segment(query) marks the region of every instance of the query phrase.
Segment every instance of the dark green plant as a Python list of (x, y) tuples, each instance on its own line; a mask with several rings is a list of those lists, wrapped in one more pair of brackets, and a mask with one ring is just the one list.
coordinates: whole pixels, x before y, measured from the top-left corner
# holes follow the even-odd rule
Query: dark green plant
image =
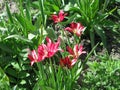
[(85, 35), (88, 36), (90, 36), (91, 46), (92, 47), (94, 46), (96, 42), (95, 43), (96, 39), (96, 35), (100, 37), (104, 47), (107, 48), (106, 33), (103, 27), (107, 24), (109, 23), (111, 24), (112, 22), (112, 24), (114, 23), (107, 19), (108, 15), (109, 17), (116, 9), (116, 7), (108, 11), (107, 12), (107, 7), (110, 2), (110, 0), (105, 0), (101, 2), (102, 1), (96, 0), (76, 0), (76, 4), (71, 5), (73, 4), (71, 3), (70, 2), (69, 8), (68, 10), (72, 12), (70, 13), (77, 13), (80, 15), (76, 16), (75, 20), (79, 22), (83, 22), (81, 23), (85, 24), (83, 25), (87, 27), (85, 31)]
[[(3, 17), (3, 19), (1, 19), (0, 26), (0, 28), (3, 28), (0, 31), (0, 65), (8, 77), (9, 79), (10, 87), (13, 89), (17, 89), (21, 88), (22, 89), (26, 89), (26, 85), (28, 90), (35, 85), (34, 84), (34, 83), (31, 82), (36, 82), (36, 80), (31, 78), (36, 77), (36, 76), (29, 64), (29, 62), (27, 59), (27, 48), (31, 47), (34, 48), (40, 44), (43, 40), (45, 36), (45, 34), (43, 34), (43, 32), (45, 28), (45, 22), (44, 15), (43, 8), (42, 6), (36, 9), (39, 11), (37, 12), (33, 15), (32, 11), (31, 2), (30, 0), (24, 0), (26, 1), (20, 0), (15, 2), (18, 4), (18, 12), (16, 13), (11, 13), (8, 2), (5, 2), (6, 4), (7, 17)], [(37, 14), (38, 14), (37, 19), (38, 20), (33, 23), (33, 17)], [(40, 1), (39, 6), (42, 5)], [(34, 46), (33, 43), (36, 43)], [(1, 87), (2, 89), (2, 86)]]

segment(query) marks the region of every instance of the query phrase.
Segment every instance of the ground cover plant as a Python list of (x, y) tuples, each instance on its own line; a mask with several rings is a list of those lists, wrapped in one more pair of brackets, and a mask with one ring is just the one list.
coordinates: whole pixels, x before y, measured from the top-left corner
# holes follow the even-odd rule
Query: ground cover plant
[(112, 90), (116, 90), (120, 88), (120, 85), (119, 87), (120, 82), (117, 81), (120, 79), (119, 75), (120, 77), (120, 69), (119, 65), (120, 67), (119, 63), (120, 64), (119, 60), (116, 60), (111, 58), (106, 54), (98, 57), (99, 59), (99, 63), (98, 61), (88, 62), (89, 67), (88, 71), (86, 71), (85, 79), (84, 80), (82, 84), (83, 84), (82, 89), (84, 90), (90, 88), (92, 89), (90, 90), (95, 89), (103, 89)]
[(120, 89), (119, 85), (120, 83), (120, 43), (120, 4), (119, 0), (65, 0), (11, 0), (5, 1), (1, 0), (0, 7), (0, 90), (82, 90), (93, 90), (99, 89), (97, 90), (105, 89), (116, 90)]

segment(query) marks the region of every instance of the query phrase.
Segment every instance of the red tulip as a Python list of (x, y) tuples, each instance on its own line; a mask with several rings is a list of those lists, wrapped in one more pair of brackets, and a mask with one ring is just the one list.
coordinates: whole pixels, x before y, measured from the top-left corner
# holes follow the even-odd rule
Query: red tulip
[(66, 47), (68, 52), (70, 53), (70, 56), (74, 57), (72, 58), (77, 58), (78, 59), (81, 54), (85, 53), (87, 52), (83, 51), (83, 46), (82, 45), (78, 46), (78, 44), (76, 44), (73, 49), (68, 46)]
[(60, 39), (59, 37), (56, 43), (53, 43), (50, 38), (46, 37), (47, 44), (48, 45), (44, 44), (39, 45), (38, 49), (38, 53), (37, 54), (35, 50), (31, 51), (29, 51), (28, 57), (31, 61), (31, 67), (35, 62), (39, 62), (42, 61), (46, 58), (50, 58), (51, 57), (59, 50), (61, 50), (62, 52), (62, 50), (58, 48), (60, 44)]
[(55, 15), (52, 15), (52, 19), (54, 22), (55, 23), (61, 22), (65, 19), (64, 18), (67, 14), (64, 13), (63, 10), (60, 10), (59, 14), (57, 15), (53, 14)]
[(77, 62), (77, 59), (70, 60), (70, 57), (67, 56), (67, 57), (61, 59), (60, 61), (60, 65), (63, 66), (70, 68)]
[(28, 57), (31, 61), (31, 67), (35, 62), (39, 62), (38, 57), (38, 56), (35, 50), (31, 51), (29, 49)]
[(41, 44), (40, 46), (39, 44), (38, 51), (38, 59), (39, 61), (43, 60), (47, 57), (47, 53), (48, 53), (46, 49), (47, 49), (46, 45), (45, 44)]
[(56, 43), (53, 43), (50, 38), (46, 37), (47, 45), (47, 52), (48, 52), (47, 56), (48, 58), (53, 56), (58, 50), (62, 50), (58, 48), (60, 44), (60, 39), (59, 37)]
[(65, 30), (66, 30), (77, 35), (77, 36), (81, 36), (81, 35), (85, 28), (81, 23), (74, 23), (74, 22), (70, 24), (70, 27), (66, 27)]
[(49, 58), (53, 56), (58, 50), (61, 50), (58, 48), (60, 44), (60, 39), (59, 37), (56, 43), (53, 43), (50, 38), (46, 37), (47, 45), (43, 44), (38, 47), (38, 54), (40, 57), (40, 59), (45, 57)]

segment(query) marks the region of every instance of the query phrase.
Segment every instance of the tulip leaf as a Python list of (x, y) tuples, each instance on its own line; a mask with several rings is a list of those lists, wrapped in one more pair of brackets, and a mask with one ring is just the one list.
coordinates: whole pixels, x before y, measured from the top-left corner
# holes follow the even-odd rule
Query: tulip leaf
[(26, 4), (27, 2), (26, 7), (26, 15), (27, 19), (31, 22), (31, 18), (30, 5), (30, 0), (27, 0)]
[(10, 10), (8, 6), (8, 3), (6, 3), (6, 9), (10, 22), (13, 23), (13, 18), (11, 14)]
[(40, 89), (43, 90), (56, 90), (50, 87), (44, 86), (40, 86)]
[(6, 40), (12, 38), (25, 41), (28, 42), (33, 42), (29, 40), (24, 38), (25, 37), (23, 37), (19, 35), (10, 35), (3, 40)]
[(32, 5), (31, 3), (32, 7), (37, 8), (39, 8), (39, 2), (37, 1), (32, 1)]
[(18, 78), (25, 78), (29, 76), (29, 75), (30, 74), (25, 71), (21, 71), (20, 73), (19, 71)]
[(66, 22), (61, 22), (62, 25), (69, 24), (76, 18), (77, 14), (76, 12), (75, 14), (70, 17), (69, 18)]
[(33, 23), (26, 18), (28, 17), (24, 17), (21, 15), (15, 14), (15, 16), (17, 20), (24, 29), (29, 30), (35, 30), (35, 27), (31, 24)]
[(44, 4), (43, 0), (39, 0), (40, 11), (41, 13), (42, 19), (41, 17), (43, 25), (45, 24), (45, 18), (44, 7), (43, 2)]
[(46, 86), (43, 85), (44, 81), (42, 80), (40, 80), (34, 85), (33, 90), (56, 90), (52, 88), (46, 85)]
[(6, 52), (11, 53), (12, 53), (12, 50), (6, 45), (2, 43), (0, 43), (0, 49), (1, 49)]
[(0, 66), (0, 90), (10, 90), (9, 83), (9, 79), (4, 72)]
[(120, 16), (120, 9), (117, 9), (117, 12)]
[(49, 37), (53, 40), (57, 38), (57, 37), (54, 30), (52, 28), (48, 28), (46, 31), (48, 35), (48, 37)]
[(15, 69), (11, 68), (8, 67), (6, 70), (7, 73), (12, 76), (17, 78), (18, 76), (17, 72), (16, 74), (17, 71)]
[(31, 40), (35, 37), (35, 35), (31, 33), (28, 34), (28, 39)]
[(104, 30), (100, 27), (98, 26), (96, 26), (94, 27), (96, 32), (100, 37), (102, 41), (105, 48), (107, 48), (107, 44), (106, 37)]

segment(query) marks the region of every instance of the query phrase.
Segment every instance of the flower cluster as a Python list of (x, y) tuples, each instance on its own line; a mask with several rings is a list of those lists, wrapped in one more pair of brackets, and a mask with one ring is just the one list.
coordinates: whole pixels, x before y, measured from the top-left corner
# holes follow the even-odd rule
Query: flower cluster
[[(80, 55), (87, 52), (83, 51), (83, 46), (81, 44), (79, 47), (77, 43), (72, 50), (72, 48), (68, 46), (66, 47), (68, 52), (69, 52), (69, 55), (66, 57), (60, 60), (60, 65), (63, 66), (68, 66), (66, 67), (70, 68), (76, 63), (79, 58)], [(72, 61), (71, 59), (72, 57)]]
[[(58, 38), (57, 42), (53, 43), (50, 38), (46, 37), (46, 40), (47, 44), (44, 44), (44, 43), (38, 46), (38, 47), (37, 51), (33, 50), (34, 51), (29, 51), (28, 57), (31, 61), (31, 67), (35, 62), (39, 62), (42, 61), (46, 58), (50, 58), (50, 57), (54, 56), (55, 53), (60, 50), (61, 51), (63, 50), (59, 49), (60, 43), (60, 38)], [(87, 52), (83, 51), (83, 46), (81, 45), (76, 44), (72, 50), (72, 48), (68, 46), (66, 47), (67, 51), (69, 54), (69, 55), (65, 57), (60, 59), (60, 65), (64, 67), (64, 66), (70, 68), (76, 63), (79, 58), (80, 55)], [(79, 37), (80, 37), (83, 32), (85, 28), (81, 23), (77, 23), (73, 22), (70, 25), (70, 27), (66, 27), (64, 30), (74, 34)], [(53, 14), (52, 17), (52, 21), (53, 19), (54, 23), (58, 23), (63, 21), (65, 16), (68, 15), (64, 13), (63, 10), (60, 10), (59, 14), (57, 15)]]
[(38, 48), (37, 53), (35, 50), (31, 51), (29, 51), (28, 56), (28, 57), (31, 61), (31, 67), (35, 62), (39, 62), (42, 61), (46, 58), (50, 58), (51, 57), (59, 50), (61, 51), (62, 50), (58, 48), (60, 44), (60, 38), (58, 38), (57, 42), (53, 43), (50, 38), (46, 37), (47, 44), (42, 44), (38, 46)]

